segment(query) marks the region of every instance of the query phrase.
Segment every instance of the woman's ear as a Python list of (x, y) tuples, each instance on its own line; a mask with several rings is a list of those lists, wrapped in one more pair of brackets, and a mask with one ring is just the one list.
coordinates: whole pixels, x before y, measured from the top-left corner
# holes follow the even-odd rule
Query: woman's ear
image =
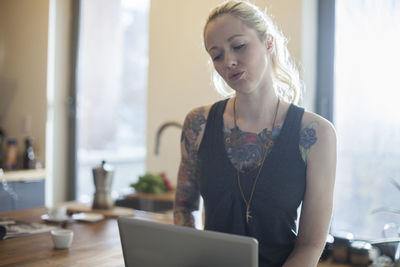
[(274, 38), (271, 34), (267, 34), (265, 39), (267, 51), (271, 52), (273, 50)]

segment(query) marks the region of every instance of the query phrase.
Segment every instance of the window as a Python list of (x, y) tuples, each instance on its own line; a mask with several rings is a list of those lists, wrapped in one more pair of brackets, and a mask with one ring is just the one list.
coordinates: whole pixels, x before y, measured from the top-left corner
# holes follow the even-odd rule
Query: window
[(105, 160), (116, 168), (113, 183), (113, 195), (124, 192), (137, 177), (144, 172), (145, 167), (146, 143), (145, 134), (146, 128), (146, 100), (148, 53), (148, 39), (149, 1), (141, 0), (124, 0), (118, 1), (100, 0), (81, 0), (79, 43), (78, 53), (77, 116), (77, 199), (81, 201), (91, 201), (94, 193), (94, 187), (92, 169)]
[(400, 215), (387, 212), (371, 213), (374, 209), (382, 207), (390, 207), (400, 209), (400, 191), (391, 182), (391, 178), (400, 183), (400, 114), (399, 106), (400, 96), (399, 74), (400, 50), (400, 1), (394, 0), (336, 0), (335, 65), (335, 87), (334, 122), (337, 130), (338, 142), (338, 161), (332, 229), (333, 233), (340, 230), (351, 231), (357, 238), (381, 238), (384, 224), (393, 222), (400, 225)]

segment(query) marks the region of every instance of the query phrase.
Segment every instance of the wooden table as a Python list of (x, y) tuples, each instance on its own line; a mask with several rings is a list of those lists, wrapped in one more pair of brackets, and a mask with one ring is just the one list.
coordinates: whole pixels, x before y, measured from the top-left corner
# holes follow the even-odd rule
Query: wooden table
[[(74, 222), (69, 224), (65, 227), (74, 231), (74, 238), (70, 249), (64, 250), (57, 250), (53, 248), (53, 244), (50, 233), (44, 233), (8, 239), (4, 240), (0, 240), (0, 266), (108, 266), (124, 266), (124, 264), (117, 223), (115, 218), (107, 218), (101, 221), (93, 223)], [(43, 207), (24, 210), (15, 211), (0, 213), (0, 217), (5, 217), (32, 222), (41, 222), (40, 215), (47, 213), (47, 209)], [(135, 211), (135, 217), (138, 218), (166, 223), (172, 223), (171, 217), (163, 215), (140, 211)], [(317, 267), (328, 267), (332, 266), (341, 267), (345, 267), (345, 265), (332, 265), (329, 263), (320, 263)]]
[[(124, 266), (124, 262), (116, 218), (107, 218), (101, 221), (93, 223), (75, 222), (69, 224), (65, 227), (74, 231), (74, 238), (70, 249), (64, 250), (57, 250), (53, 248), (53, 244), (50, 233), (44, 233), (8, 239), (4, 240), (0, 240), (0, 266), (108, 266)], [(43, 207), (24, 210), (15, 211), (0, 213), (0, 217), (6, 217), (29, 222), (41, 222), (40, 215), (47, 213), (47, 209)], [(146, 212), (136, 211), (134, 217), (145, 219), (159, 221), (166, 223), (172, 223), (172, 220), (165, 216)]]

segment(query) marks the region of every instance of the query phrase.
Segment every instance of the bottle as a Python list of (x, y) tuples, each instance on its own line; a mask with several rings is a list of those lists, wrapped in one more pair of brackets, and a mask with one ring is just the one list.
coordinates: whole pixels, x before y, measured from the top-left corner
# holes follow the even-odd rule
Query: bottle
[(6, 170), (12, 170), (16, 169), (17, 165), (17, 140), (15, 139), (8, 139), (7, 146), (5, 162), (4, 166)]
[(23, 158), (23, 168), (26, 169), (34, 169), (35, 167), (35, 156), (33, 146), (33, 139), (29, 137), (28, 136), (25, 140), (25, 150)]

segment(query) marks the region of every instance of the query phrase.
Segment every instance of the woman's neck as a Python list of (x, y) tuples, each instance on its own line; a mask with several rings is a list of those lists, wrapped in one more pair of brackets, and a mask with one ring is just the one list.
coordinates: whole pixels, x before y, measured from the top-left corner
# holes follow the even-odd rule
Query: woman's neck
[(233, 112), (233, 105), (235, 102), (236, 116), (236, 121), (239, 128), (245, 131), (254, 132), (259, 132), (266, 128), (271, 129), (273, 125), (272, 125), (276, 115), (278, 102), (278, 98), (272, 87), (270, 90), (261, 90), (256, 93), (250, 94), (241, 94), (239, 93), (235, 96), (236, 100), (232, 99), (231, 102), (231, 109)]

